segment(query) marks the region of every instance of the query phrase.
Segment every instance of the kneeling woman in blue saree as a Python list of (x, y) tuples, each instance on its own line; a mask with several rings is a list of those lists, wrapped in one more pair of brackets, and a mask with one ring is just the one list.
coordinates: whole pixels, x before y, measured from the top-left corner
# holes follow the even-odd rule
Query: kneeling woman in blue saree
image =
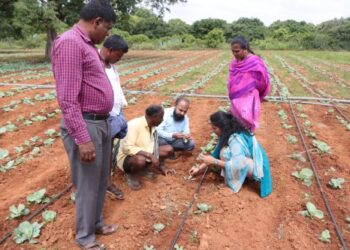
[(210, 116), (210, 120), (213, 131), (218, 137), (218, 143), (211, 155), (200, 154), (199, 158), (202, 162), (199, 166), (191, 168), (190, 173), (192, 176), (197, 175), (203, 171), (207, 167), (219, 167), (220, 173), (224, 178), (227, 185), (233, 192), (237, 193), (241, 188), (246, 178), (250, 178), (260, 183), (260, 197), (267, 197), (272, 191), (272, 183), (270, 169), (268, 159), (266, 153), (253, 134), (241, 124), (229, 113), (219, 111), (214, 113)]

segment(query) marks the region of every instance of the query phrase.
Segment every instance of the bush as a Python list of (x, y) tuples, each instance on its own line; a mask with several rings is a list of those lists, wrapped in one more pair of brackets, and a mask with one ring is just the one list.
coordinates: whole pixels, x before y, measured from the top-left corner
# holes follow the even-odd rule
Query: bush
[(150, 42), (150, 40), (146, 35), (140, 34), (138, 35), (131, 35), (127, 40), (127, 42), (131, 45), (142, 43), (146, 43)]
[(128, 41), (131, 35), (126, 31), (121, 30), (114, 28), (113, 28), (110, 33), (110, 35), (116, 34), (121, 36), (122, 37), (127, 41)]
[(225, 39), (223, 30), (219, 29), (220, 28), (216, 28), (211, 31), (205, 36), (205, 41), (206, 45), (210, 48), (216, 48), (220, 46), (221, 44), (225, 42)]

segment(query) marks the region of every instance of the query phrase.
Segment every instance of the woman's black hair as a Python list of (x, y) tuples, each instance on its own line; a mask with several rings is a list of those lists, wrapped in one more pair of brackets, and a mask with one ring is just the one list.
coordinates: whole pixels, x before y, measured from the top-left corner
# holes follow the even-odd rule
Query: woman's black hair
[(104, 47), (113, 50), (111, 51), (121, 50), (125, 53), (129, 52), (128, 51), (128, 46), (125, 40), (120, 36), (115, 34), (108, 37), (103, 44)]
[(237, 36), (233, 38), (231, 42), (231, 47), (234, 44), (239, 44), (242, 49), (244, 49), (248, 50), (249, 53), (254, 54), (255, 54), (251, 49), (249, 43), (245, 38), (246, 37), (241, 36)]
[(162, 106), (158, 105), (151, 105), (148, 107), (147, 108), (145, 112), (147, 117), (154, 117), (159, 115), (163, 110)]
[(221, 142), (221, 146), (219, 149), (221, 150), (222, 147), (228, 146), (228, 141), (230, 137), (233, 133), (241, 133), (239, 132), (249, 133), (249, 131), (230, 113), (229, 112), (217, 111), (210, 116), (210, 123), (221, 130), (221, 134), (220, 138)]
[(116, 16), (115, 12), (113, 8), (108, 1), (104, 0), (91, 0), (84, 6), (80, 12), (80, 19), (82, 19), (86, 21), (89, 21), (98, 17), (102, 17), (105, 21), (115, 23), (116, 21)]

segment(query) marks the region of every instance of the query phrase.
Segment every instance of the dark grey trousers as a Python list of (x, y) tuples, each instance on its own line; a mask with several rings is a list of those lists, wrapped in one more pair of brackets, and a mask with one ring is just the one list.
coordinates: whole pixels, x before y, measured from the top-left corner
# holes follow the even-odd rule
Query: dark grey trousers
[(102, 213), (105, 195), (108, 183), (109, 171), (109, 165), (111, 149), (111, 134), (110, 123), (106, 120), (95, 121), (91, 120), (85, 120), (90, 137), (95, 146), (96, 156), (95, 161), (87, 163), (80, 160), (80, 156), (79, 149), (70, 135), (69, 135), (62, 119), (61, 124), (61, 135), (65, 148), (67, 152), (70, 164), (71, 174), (72, 181), (76, 189), (76, 240), (78, 244), (85, 245), (95, 241), (95, 231), (103, 225)]
[(159, 136), (158, 139), (158, 143), (160, 146), (165, 145), (171, 145), (174, 149), (176, 151), (190, 151), (194, 149), (195, 145), (193, 140), (188, 140), (186, 144), (183, 139), (168, 140), (164, 138)]

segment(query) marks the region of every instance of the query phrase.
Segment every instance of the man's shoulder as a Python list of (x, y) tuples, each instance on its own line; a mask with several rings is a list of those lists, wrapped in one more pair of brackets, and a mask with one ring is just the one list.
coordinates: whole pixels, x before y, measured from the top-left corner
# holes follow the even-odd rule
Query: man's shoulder
[(58, 44), (74, 44), (78, 45), (81, 44), (82, 40), (81, 36), (72, 28), (59, 35), (56, 39), (55, 43)]
[(164, 116), (171, 116), (173, 114), (174, 108), (175, 107), (168, 107), (170, 108), (165, 108), (164, 111)]
[(131, 126), (138, 126), (144, 123), (145, 119), (145, 117), (143, 116), (139, 117), (138, 117), (131, 119), (132, 120), (128, 121), (128, 125)]

